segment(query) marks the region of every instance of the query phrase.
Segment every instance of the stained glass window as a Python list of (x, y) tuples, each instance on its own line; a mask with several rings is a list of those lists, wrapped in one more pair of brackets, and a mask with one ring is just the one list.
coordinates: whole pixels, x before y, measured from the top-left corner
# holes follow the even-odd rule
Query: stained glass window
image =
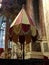
[(2, 16), (0, 18), (0, 48), (5, 48), (5, 36), (6, 24), (6, 17)]
[(6, 23), (3, 22), (1, 26), (0, 33), (0, 37), (1, 35), (0, 40), (0, 48), (4, 48), (5, 44), (4, 46), (5, 42), (5, 31)]

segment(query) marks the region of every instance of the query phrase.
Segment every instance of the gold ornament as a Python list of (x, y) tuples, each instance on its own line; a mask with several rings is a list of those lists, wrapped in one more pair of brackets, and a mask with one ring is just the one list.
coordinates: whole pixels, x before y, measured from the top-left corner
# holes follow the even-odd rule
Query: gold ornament
[(15, 25), (13, 28), (14, 31), (16, 35), (19, 34), (19, 33), (21, 29), (21, 25)]

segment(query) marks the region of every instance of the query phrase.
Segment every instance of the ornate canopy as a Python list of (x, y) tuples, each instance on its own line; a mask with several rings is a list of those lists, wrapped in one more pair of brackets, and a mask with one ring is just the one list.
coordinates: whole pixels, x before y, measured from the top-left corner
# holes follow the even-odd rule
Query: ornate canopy
[[(37, 32), (37, 30), (35, 26), (35, 24), (30, 17), (26, 12), (24, 8), (21, 9), (21, 10), (14, 20), (10, 27), (10, 35), (13, 39), (14, 38), (18, 39), (16, 37), (20, 35), (22, 36), (23, 35), (27, 37), (29, 35), (30, 36), (34, 36), (32, 37), (36, 36)], [(29, 36), (28, 38), (30, 38)], [(13, 36), (14, 37), (12, 37), (12, 36)], [(26, 39), (26, 38), (25, 37), (25, 39)], [(27, 38), (27, 40), (28, 40), (28, 39)]]

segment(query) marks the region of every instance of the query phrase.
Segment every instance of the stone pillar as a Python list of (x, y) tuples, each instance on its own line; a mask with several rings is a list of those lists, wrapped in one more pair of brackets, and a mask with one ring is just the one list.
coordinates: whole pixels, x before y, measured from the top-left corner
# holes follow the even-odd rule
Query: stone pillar
[[(40, 32), (41, 33), (40, 38), (42, 41), (41, 44), (41, 51), (44, 56), (44, 52), (43, 43), (46, 38), (46, 34), (45, 23), (45, 19), (44, 15), (45, 17), (44, 13), (43, 4), (43, 0), (39, 0), (39, 20)], [(44, 0), (44, 1), (45, 1), (46, 0)], [(44, 40), (42, 40), (42, 39), (43, 39)]]
[(43, 0), (43, 4), (44, 14), (45, 23), (46, 35), (48, 43), (48, 49), (49, 47), (49, 6), (48, 8), (49, 4), (49, 0), (44, 0), (46, 1)]
[(34, 22), (34, 16), (33, 5), (33, 0), (27, 0), (27, 6), (26, 4), (27, 12)]
[[(48, 44), (48, 49), (49, 49), (49, 7), (48, 6), (49, 6), (49, 0), (39, 0), (39, 15), (40, 15), (40, 26), (41, 26), (42, 39), (45, 36), (46, 39), (48, 43), (47, 44)], [(48, 54), (45, 54), (46, 56), (44, 56), (44, 60), (47, 60), (48, 59)], [(46, 65), (47, 64), (47, 62), (44, 63), (44, 65)], [(40, 14), (40, 13), (42, 13)], [(47, 57), (46, 56), (47, 56)], [(46, 57), (46, 58), (45, 58)]]
[[(39, 0), (39, 23), (40, 29), (41, 33), (40, 31), (41, 35), (40, 37), (43, 39), (44, 39), (46, 35), (45, 24), (44, 12), (43, 8), (43, 4), (42, 0)], [(46, 0), (44, 0), (44, 1), (45, 1)]]
[(48, 41), (49, 44), (49, 6), (48, 8), (49, 4), (49, 0), (39, 0), (39, 12), (40, 22), (40, 26), (42, 35), (42, 39), (45, 35)]
[(8, 48), (9, 36), (9, 26), (10, 28), (9, 23), (9, 16), (10, 15), (6, 14), (6, 27), (5, 38), (5, 59), (9, 58), (8, 57), (7, 54), (8, 56)]

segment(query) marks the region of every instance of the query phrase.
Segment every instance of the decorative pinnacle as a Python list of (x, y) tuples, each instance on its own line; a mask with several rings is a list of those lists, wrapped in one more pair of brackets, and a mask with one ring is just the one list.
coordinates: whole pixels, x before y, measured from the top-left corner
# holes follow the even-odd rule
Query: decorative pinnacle
[(23, 3), (22, 8), (25, 8), (25, 5)]

